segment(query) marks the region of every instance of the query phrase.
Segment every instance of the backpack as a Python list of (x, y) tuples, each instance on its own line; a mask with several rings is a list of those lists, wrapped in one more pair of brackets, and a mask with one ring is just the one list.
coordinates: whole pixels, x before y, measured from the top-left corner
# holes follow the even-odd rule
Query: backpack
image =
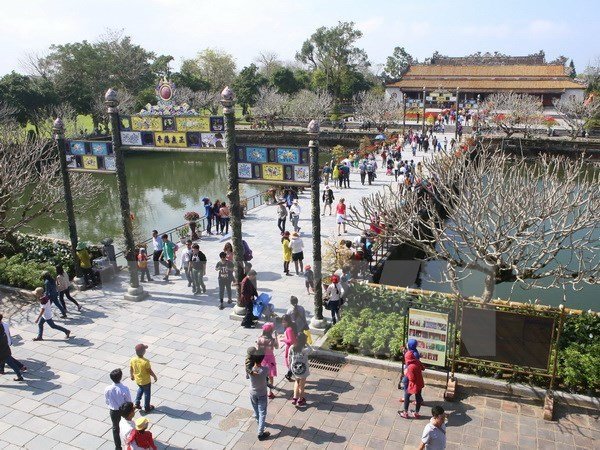
[(245, 240), (242, 240), (243, 247), (244, 249), (243, 260), (245, 261), (249, 261), (253, 259), (253, 253), (249, 246), (248, 245)]
[(302, 377), (307, 373), (308, 369), (305, 356), (301, 353), (297, 353), (292, 350), (291, 353), (290, 370), (294, 376)]
[(373, 165), (369, 163), (368, 165), (367, 163), (366, 170), (368, 172), (373, 172)]

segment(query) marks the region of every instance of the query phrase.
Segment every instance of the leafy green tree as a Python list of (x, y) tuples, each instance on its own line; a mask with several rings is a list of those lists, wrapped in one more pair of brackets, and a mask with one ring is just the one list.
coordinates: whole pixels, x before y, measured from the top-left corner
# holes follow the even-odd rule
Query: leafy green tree
[(572, 79), (576, 78), (577, 74), (574, 63), (573, 59), (571, 59), (569, 66), (570, 73), (569, 74), (569, 75)]
[(182, 72), (184, 66), (186, 72), (201, 80), (205, 80), (209, 85), (210, 91), (221, 91), (226, 85), (232, 85), (236, 75), (236, 66), (235, 61), (232, 55), (223, 51), (207, 48), (199, 53), (193, 60), (185, 60), (182, 65)]
[(46, 80), (19, 74), (14, 71), (0, 78), (0, 103), (10, 106), (14, 111), (13, 116), (21, 126), (25, 126), (29, 122), (36, 124), (36, 112), (42, 108), (56, 103), (56, 97), (52, 85)]
[(332, 28), (320, 27), (304, 42), (300, 51), (296, 53), (296, 59), (312, 68), (321, 72), (317, 78), (320, 84), (321, 77), (324, 77), (325, 88), (339, 100), (341, 96), (341, 87), (344, 72), (353, 71), (360, 67), (370, 66), (366, 52), (355, 45), (357, 40), (362, 37), (362, 32), (355, 28), (354, 22), (340, 22)]
[(249, 107), (255, 104), (259, 92), (259, 88), (267, 83), (267, 79), (258, 72), (259, 68), (254, 64), (250, 64), (250, 66), (244, 67), (233, 83), (233, 88), (238, 102), (242, 107), (242, 114), (246, 115)]
[(386, 62), (383, 73), (383, 77), (388, 81), (399, 79), (409, 69), (410, 65), (418, 62), (402, 47), (399, 46), (395, 47), (391, 56), (388, 56)]
[(368, 80), (362, 72), (351, 70), (349, 70), (342, 73), (340, 89), (340, 95), (342, 99), (347, 100), (351, 99), (358, 93), (371, 89), (373, 83)]
[(177, 87), (189, 87), (193, 92), (202, 91), (206, 91), (210, 89), (210, 85), (208, 81), (202, 78), (196, 69), (193, 60), (184, 60), (181, 67), (180, 72), (174, 73), (171, 78)]
[(277, 90), (280, 94), (293, 94), (297, 92), (301, 89), (301, 83), (296, 77), (294, 73), (290, 68), (284, 67), (280, 67), (273, 72), (272, 81), (271, 79), (272, 84)]

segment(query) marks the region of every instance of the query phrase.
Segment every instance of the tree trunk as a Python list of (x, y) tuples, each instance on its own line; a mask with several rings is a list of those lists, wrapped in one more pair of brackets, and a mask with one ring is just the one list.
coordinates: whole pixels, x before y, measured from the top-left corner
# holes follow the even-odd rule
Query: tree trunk
[(494, 272), (490, 272), (486, 274), (484, 289), (483, 293), (481, 298), (484, 303), (489, 303), (492, 299), (493, 294), (495, 289), (496, 282), (496, 278)]

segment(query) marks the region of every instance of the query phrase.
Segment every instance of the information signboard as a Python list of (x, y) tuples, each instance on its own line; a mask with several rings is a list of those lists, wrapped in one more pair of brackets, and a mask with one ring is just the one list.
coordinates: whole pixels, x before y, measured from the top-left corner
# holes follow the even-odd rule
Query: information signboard
[(182, 116), (169, 116), (133, 115), (131, 116), (120, 116), (120, 133), (122, 145), (126, 147), (191, 148), (195, 149), (206, 148), (224, 148), (224, 116), (201, 117), (196, 115)]
[(67, 165), (68, 169), (74, 171), (86, 171), (93, 172), (108, 171), (112, 172), (116, 171), (116, 167), (115, 158), (111, 142), (99, 141), (70, 140), (66, 142), (65, 150)]
[(238, 173), (238, 181), (246, 183), (262, 183), (274, 185), (291, 185), (310, 186), (309, 155), (309, 150), (305, 148), (236, 146), (236, 158)]
[(448, 314), (410, 308), (409, 315), (408, 338), (415, 338), (418, 342), (418, 350), (420, 354), (421, 363), (443, 367), (446, 367), (447, 347), (448, 321)]

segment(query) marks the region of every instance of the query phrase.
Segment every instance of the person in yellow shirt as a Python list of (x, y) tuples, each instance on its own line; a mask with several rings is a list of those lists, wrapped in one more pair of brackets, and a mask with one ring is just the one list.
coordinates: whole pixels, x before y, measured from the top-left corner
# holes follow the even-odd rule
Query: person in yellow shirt
[(289, 272), (289, 266), (292, 259), (292, 250), (290, 240), (290, 231), (285, 231), (281, 240), (282, 244), (283, 256), (283, 263), (284, 273), (289, 276), (292, 276)]
[(144, 408), (145, 412), (149, 412), (153, 410), (154, 406), (150, 404), (151, 392), (151, 377), (153, 377), (155, 382), (157, 381), (157, 377), (151, 368), (149, 360), (144, 357), (146, 349), (149, 347), (143, 344), (137, 344), (135, 347), (136, 356), (130, 359), (130, 374), (131, 380), (134, 380), (138, 386), (138, 389), (135, 401), (135, 406), (137, 409), (141, 409), (141, 404), (142, 394), (144, 397)]
[(94, 281), (93, 276), (91, 256), (86, 242), (78, 242), (76, 249), (76, 253), (79, 260), (81, 270), (83, 274), (86, 287), (89, 288), (94, 286)]

